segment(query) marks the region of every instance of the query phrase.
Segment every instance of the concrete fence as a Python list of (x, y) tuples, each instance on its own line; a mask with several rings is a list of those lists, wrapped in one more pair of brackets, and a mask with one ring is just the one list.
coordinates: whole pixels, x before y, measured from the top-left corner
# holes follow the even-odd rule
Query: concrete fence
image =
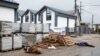
[(7, 22), (9, 21), (5, 22), (7, 21), (0, 21), (0, 34), (11, 34), (12, 32), (12, 22)]
[(18, 24), (20, 23), (14, 23), (12, 27), (13, 27), (13, 32), (18, 32), (19, 31), (20, 33), (20, 28), (22, 33), (25, 32), (23, 33), (27, 32), (25, 33), (31, 33), (42, 32), (46, 33), (44, 32), (49, 32), (50, 31), (50, 27), (49, 24), (39, 24), (27, 23)]

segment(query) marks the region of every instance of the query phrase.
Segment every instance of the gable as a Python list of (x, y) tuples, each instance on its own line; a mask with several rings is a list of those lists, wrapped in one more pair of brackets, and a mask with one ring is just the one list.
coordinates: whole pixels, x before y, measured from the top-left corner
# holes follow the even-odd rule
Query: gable
[(30, 11), (30, 13), (35, 15), (36, 13), (36, 11), (34, 10), (27, 9), (23, 15), (21, 16), (23, 16), (29, 13)]

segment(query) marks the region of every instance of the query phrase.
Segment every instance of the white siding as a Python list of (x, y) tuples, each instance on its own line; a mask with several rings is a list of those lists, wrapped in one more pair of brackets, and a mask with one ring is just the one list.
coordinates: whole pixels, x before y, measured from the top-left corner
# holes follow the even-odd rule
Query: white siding
[(46, 18), (46, 11), (44, 11), (43, 14), (43, 23), (45, 24), (46, 23), (50, 23), (50, 21), (47, 21)]
[(55, 26), (55, 12), (53, 11), (51, 11), (51, 16), (52, 14), (51, 19), (52, 17), (51, 23), (52, 23), (50, 28), (53, 29)]
[(46, 15), (46, 11), (43, 12), (43, 23), (45, 24), (50, 23), (51, 24), (50, 29), (53, 29), (55, 25), (54, 23), (55, 21), (55, 12), (51, 10), (50, 9), (51, 13), (51, 20), (47, 20)]
[(62, 27), (60, 28), (64, 27), (67, 27), (67, 18), (58, 16), (57, 19), (58, 19), (57, 23), (57, 27)]
[(74, 32), (75, 22), (75, 20), (73, 19), (69, 19), (69, 32)]
[(0, 21), (10, 21), (14, 22), (14, 9), (2, 7), (0, 7)]
[[(50, 23), (51, 25), (50, 29), (51, 28), (52, 30), (55, 26), (54, 22), (55, 24), (55, 12), (51, 10), (50, 9), (51, 13), (51, 20), (46, 20), (46, 11), (47, 10), (43, 11), (42, 15), (43, 13), (43, 24), (47, 24)], [(38, 21), (39, 17), (38, 13), (36, 17), (37, 17), (37, 21), (36, 19), (37, 23), (40, 23), (40, 21)]]
[(25, 23), (25, 14), (23, 17), (23, 23)]
[(75, 20), (74, 19), (70, 19), (69, 17), (69, 27), (75, 27)]

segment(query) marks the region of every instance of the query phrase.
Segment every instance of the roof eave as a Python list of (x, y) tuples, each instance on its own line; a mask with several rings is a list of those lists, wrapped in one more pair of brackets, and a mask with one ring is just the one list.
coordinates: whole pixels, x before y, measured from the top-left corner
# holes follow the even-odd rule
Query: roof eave
[(7, 1), (1, 0), (0, 2), (0, 6), (5, 7), (16, 9), (18, 9), (19, 3), (16, 3)]

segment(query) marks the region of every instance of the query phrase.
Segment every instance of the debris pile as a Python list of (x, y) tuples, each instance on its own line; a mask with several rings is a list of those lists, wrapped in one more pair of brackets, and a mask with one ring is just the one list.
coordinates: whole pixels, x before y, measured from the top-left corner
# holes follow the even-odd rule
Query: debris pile
[(37, 53), (35, 52), (41, 53), (40, 49), (39, 51), (38, 48), (47, 49), (56, 49), (56, 47), (61, 46), (69, 46), (74, 45), (74, 39), (72, 37), (68, 36), (61, 35), (57, 34), (51, 34), (49, 35), (44, 38), (43, 39), (42, 41), (37, 43), (31, 47), (26, 49), (29, 50), (26, 52), (31, 53)]

